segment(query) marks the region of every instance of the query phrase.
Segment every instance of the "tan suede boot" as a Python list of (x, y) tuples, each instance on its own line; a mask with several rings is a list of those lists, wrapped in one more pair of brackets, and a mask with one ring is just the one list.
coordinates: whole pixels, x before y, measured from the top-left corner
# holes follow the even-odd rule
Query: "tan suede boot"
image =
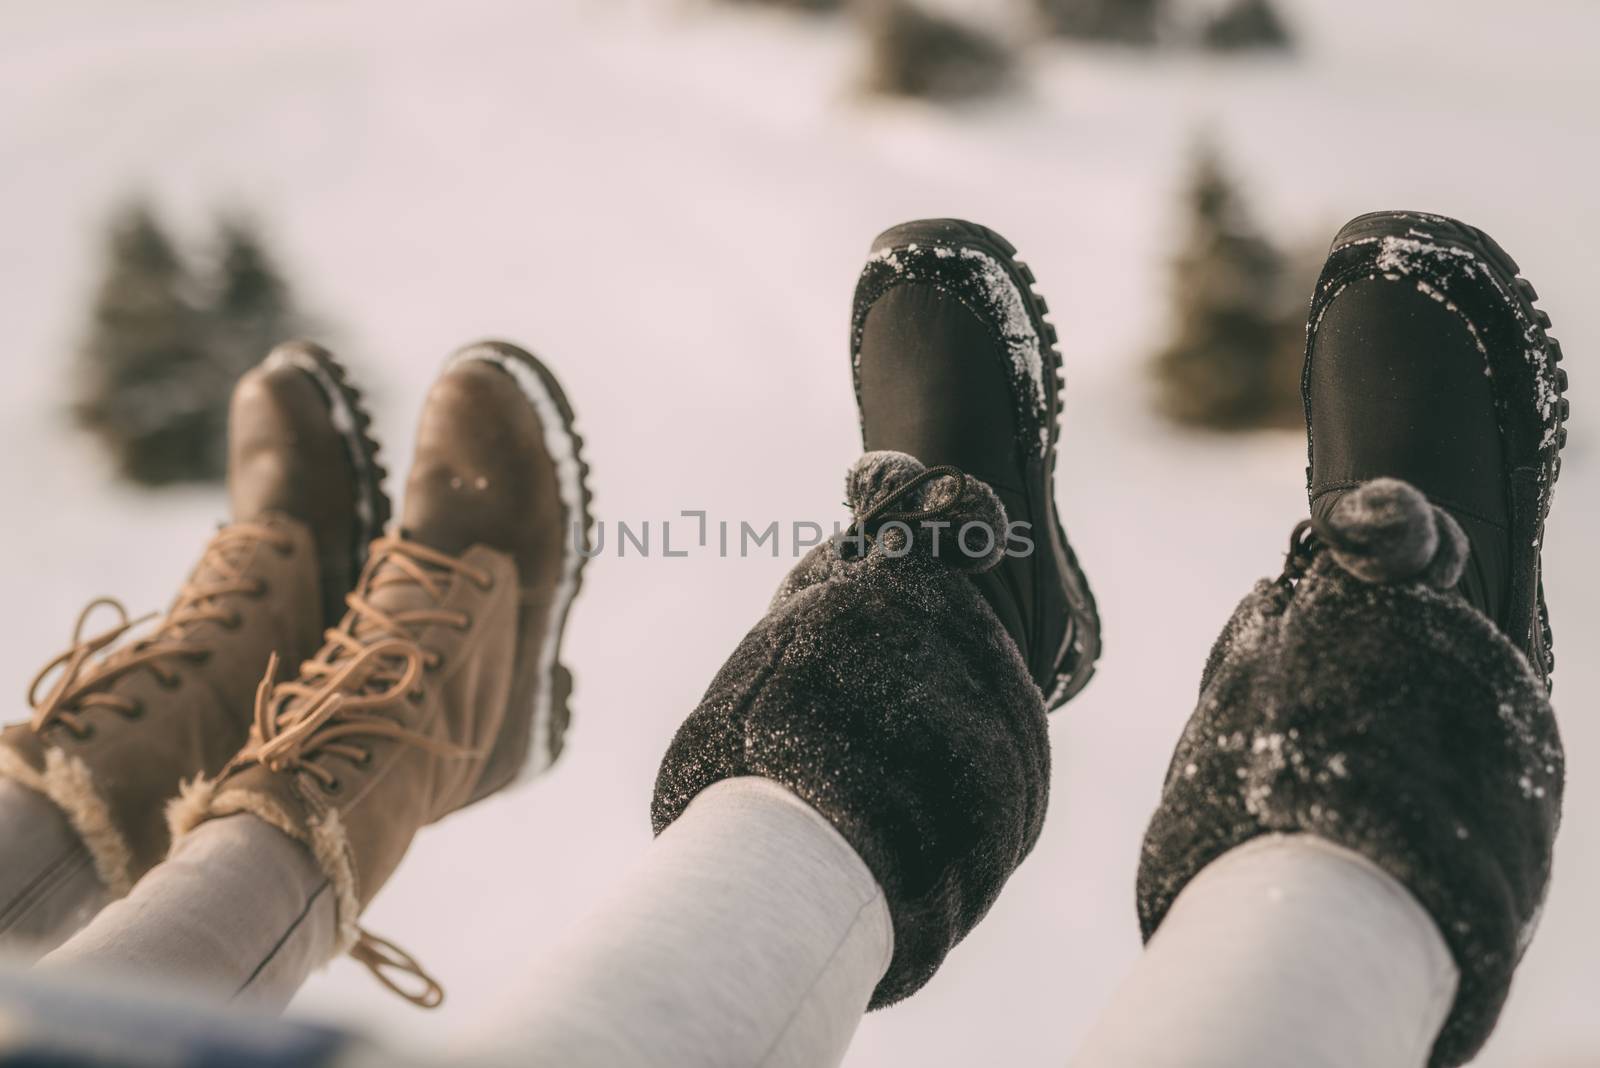
[[(359, 929), (358, 916), (397, 867), (417, 830), (523, 776), (539, 773), (559, 753), (568, 717), (569, 675), (558, 661), (562, 630), (579, 582), (589, 521), (585, 473), (571, 411), (554, 379), (533, 357), (508, 345), (489, 343), (468, 348), (453, 358), (425, 402), (400, 534), (378, 541), (340, 627), (292, 682), (262, 681), (250, 741), (215, 781), (194, 783), (170, 809), (175, 837), (212, 817), (248, 811), (308, 845), (336, 891), (339, 951), (348, 949), (394, 991), (427, 1008), (442, 1002), (443, 990), (407, 954)], [(402, 990), (394, 973), (407, 973), (423, 982), (419, 991)]]
[[(280, 346), (236, 386), (230, 413), (229, 485), (233, 520), (215, 535), (161, 622), (150, 634), (114, 649), (113, 645), (137, 624), (115, 599), (93, 600), (80, 616), (71, 647), (44, 667), (30, 689), (33, 718), (0, 731), (0, 773), (52, 799), (82, 838), (107, 889), (118, 896), (166, 854), (170, 841), (164, 810), (184, 779), (216, 772), (243, 745), (250, 723), (251, 696), (270, 654), (296, 661), (316, 650), (330, 604), (338, 605), (364, 560), (364, 547), (388, 518), (389, 505), (380, 488), (382, 473), (358, 394), (326, 351), (304, 343)], [(89, 616), (104, 605), (119, 617), (111, 628), (85, 637)]]

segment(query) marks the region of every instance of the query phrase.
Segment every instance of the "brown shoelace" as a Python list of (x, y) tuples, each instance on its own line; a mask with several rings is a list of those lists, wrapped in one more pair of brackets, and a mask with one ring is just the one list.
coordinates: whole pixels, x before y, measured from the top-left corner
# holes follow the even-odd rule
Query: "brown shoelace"
[[(405, 726), (382, 712), (404, 701), (420, 701), (423, 669), (438, 665), (439, 655), (418, 644), (412, 628), (434, 624), (466, 630), (472, 621), (465, 613), (431, 607), (388, 612), (371, 602), (375, 591), (398, 585), (420, 585), (436, 602), (446, 596), (448, 575), (459, 574), (487, 589), (493, 578), (449, 555), (392, 535), (374, 543), (368, 569), (359, 587), (346, 598), (350, 611), (339, 627), (326, 631), (326, 643), (316, 658), (302, 665), (298, 679), (275, 683), (278, 659), (273, 655), (257, 692), (251, 740), (231, 764), (235, 768), (258, 762), (272, 772), (309, 774), (330, 794), (342, 789), (337, 775), (316, 760), (320, 755), (337, 756), (362, 766), (371, 760), (371, 751), (360, 739), (392, 739), (449, 758), (471, 758), (480, 753), (429, 736)], [(420, 1007), (431, 1008), (443, 1003), (444, 989), (413, 957), (388, 941), (358, 927), (360, 938), (350, 952), (385, 986)], [(389, 973), (412, 975), (424, 984), (421, 992), (406, 991)]]
[[(30, 683), (27, 698), (34, 711), (30, 726), (37, 732), (57, 723), (81, 739), (93, 731), (86, 714), (95, 709), (106, 709), (134, 719), (144, 711), (137, 701), (102, 690), (131, 671), (148, 667), (163, 686), (172, 687), (179, 681), (174, 659), (200, 663), (209, 656), (209, 649), (191, 633), (198, 623), (215, 622), (230, 628), (239, 626), (239, 613), (226, 602), (233, 595), (258, 596), (266, 590), (262, 582), (244, 575), (242, 562), (262, 542), (282, 552), (292, 547), (286, 535), (266, 524), (239, 521), (222, 529), (212, 540), (194, 574), (208, 575), (207, 579), (185, 583), (167, 617), (153, 634), (111, 654), (96, 665), (90, 660), (135, 627), (155, 617), (155, 612), (132, 620), (122, 602), (110, 597), (96, 598), (85, 607), (75, 624), (71, 646), (44, 666)], [(89, 618), (102, 606), (111, 608), (121, 617), (115, 626), (85, 639), (83, 632)], [(42, 682), (59, 667), (61, 675), (42, 700), (37, 695)]]
[[(358, 927), (359, 939), (349, 952), (351, 957), (366, 967), (388, 989), (421, 1008), (431, 1009), (440, 1006), (444, 1000), (443, 986), (408, 953), (393, 943)], [(406, 989), (387, 973), (391, 970), (417, 978), (424, 985), (420, 991), (414, 992)]]

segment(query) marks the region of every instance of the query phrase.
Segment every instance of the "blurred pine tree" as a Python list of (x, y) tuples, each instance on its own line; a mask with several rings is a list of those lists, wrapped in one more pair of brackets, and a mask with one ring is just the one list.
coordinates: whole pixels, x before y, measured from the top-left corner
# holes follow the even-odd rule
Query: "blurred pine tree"
[(209, 312), (213, 354), (230, 380), (235, 379), (263, 358), (274, 345), (315, 332), (295, 305), (291, 289), (270, 253), (259, 226), (242, 215), (223, 216), (218, 225), (215, 262), (210, 290)]
[(1173, 262), (1174, 336), (1152, 361), (1159, 410), (1177, 423), (1227, 430), (1301, 426), (1303, 411), (1299, 388), (1303, 360), (1304, 314), (1310, 285), (1301, 286), (1301, 261), (1276, 247), (1253, 223), (1214, 146), (1203, 145), (1196, 157), (1187, 199), (1189, 222), (1185, 243)]
[(1295, 45), (1289, 28), (1270, 0), (1234, 0), (1230, 5), (1218, 13), (1205, 24), (1201, 32), (1201, 41), (1207, 48), (1217, 51), (1275, 50), (1290, 50)]
[(234, 382), (277, 343), (309, 332), (307, 320), (296, 310), (290, 289), (267, 251), (258, 228), (239, 218), (225, 218), (219, 225), (214, 266), (204, 283), (198, 282), (148, 204), (133, 202), (114, 214), (109, 227), (102, 278), (91, 308), (85, 339), (79, 350), (72, 389), (72, 410), (76, 423), (100, 439), (123, 478), (140, 485), (217, 481), (225, 474), (227, 409)]
[(110, 224), (102, 278), (92, 306), (86, 339), (80, 349), (73, 391), (73, 412), (79, 424), (95, 434), (113, 456), (120, 474), (134, 482), (148, 485), (219, 478), (223, 469), (222, 441), (228, 380), (207, 353), (207, 321), (194, 299), (194, 284), (175, 247), (147, 205), (133, 202), (116, 213)]

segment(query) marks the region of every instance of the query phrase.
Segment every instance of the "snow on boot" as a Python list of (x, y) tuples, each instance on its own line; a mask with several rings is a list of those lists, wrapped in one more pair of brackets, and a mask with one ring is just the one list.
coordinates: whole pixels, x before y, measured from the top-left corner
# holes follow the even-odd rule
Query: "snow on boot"
[(1537, 294), (1502, 248), (1479, 229), (1440, 216), (1415, 212), (1380, 212), (1357, 217), (1337, 234), (1311, 306), (1304, 385), (1309, 444), (1308, 486), (1313, 517), (1326, 517), (1355, 485), (1384, 476), (1407, 480), (1452, 515), (1474, 546), (1461, 582), (1461, 593), (1507, 632), (1547, 683), (1553, 666), (1550, 625), (1541, 589), (1541, 547), (1569, 411), (1559, 343), (1546, 334), (1551, 320), (1532, 304)]
[[(389, 517), (376, 450), (358, 395), (327, 351), (302, 342), (281, 345), (235, 387), (230, 414), (228, 475), (232, 520), (214, 536), (166, 614), (154, 631), (116, 648), (116, 642), (138, 625), (114, 599), (98, 598), (80, 615), (71, 647), (44, 667), (30, 689), (31, 719), (0, 732), (0, 773), (50, 798), (63, 811), (93, 858), (98, 876), (112, 894), (120, 895), (167, 853), (169, 838), (164, 809), (184, 778), (217, 772), (246, 739), (251, 695), (271, 653), (295, 661), (315, 651), (330, 605), (340, 602), (364, 560), (367, 542)], [(117, 618), (109, 628), (85, 634), (93, 612), (108, 607)]]
[(668, 748), (657, 781), (652, 816), (658, 834), (677, 819), (700, 791), (725, 778), (754, 775), (782, 784), (828, 819), (868, 865), (888, 899), (894, 926), (894, 955), (870, 1002), (877, 1008), (911, 995), (931, 977), (949, 950), (980, 920), (1038, 837), (1048, 801), (1049, 754), (1044, 701), (1016, 644), (971, 578), (994, 569), (1003, 552), (970, 539), (963, 550), (948, 533), (972, 522), (1004, 530), (1006, 511), (990, 486), (953, 468), (931, 468), (901, 452), (869, 452), (857, 464), (847, 480), (847, 500), (856, 520), (850, 531), (815, 548), (789, 573), (766, 615), (739, 644)]
[[(334, 888), (339, 951), (349, 950), (391, 988), (426, 1008), (441, 1003), (444, 991), (409, 956), (357, 927), (358, 917), (396, 868), (418, 830), (514, 781), (543, 771), (559, 752), (568, 718), (569, 675), (558, 659), (566, 616), (579, 587), (582, 544), (589, 526), (586, 474), (570, 408), (551, 374), (530, 355), (506, 344), (486, 343), (466, 348), (452, 359), (425, 402), (399, 533), (376, 541), (341, 624), (291, 681), (277, 682), (271, 669), (260, 683), (249, 740), (217, 777), (189, 784), (169, 812), (175, 839), (209, 818), (249, 811), (307, 846)], [(422, 983), (420, 989), (404, 991), (395, 978), (406, 973)]]
[(1054, 496), (1054, 475), (1063, 385), (1055, 331), (1029, 268), (1015, 258), (1016, 249), (1000, 235), (970, 222), (948, 219), (906, 223), (880, 234), (856, 287), (852, 325), (852, 360), (865, 449), (903, 451), (931, 466), (951, 465), (990, 485), (1032, 551), (1011, 553), (997, 566), (973, 578), (1016, 642), (1050, 709), (1064, 704), (1087, 684), (1100, 651), (1100, 625), (1094, 598), (1061, 523)]
[(1452, 516), (1405, 482), (1377, 479), (1347, 493), (1325, 517), (1298, 526), (1283, 577), (1258, 583), (1225, 627), (1205, 667), (1199, 704), (1172, 758), (1159, 808), (1147, 832), (1138, 882), (1138, 905), (1144, 936), (1152, 937), (1183, 887), (1213, 860), (1260, 834), (1311, 833), (1363, 854), (1401, 882), (1432, 915), (1459, 968), (1461, 980), (1454, 1007), (1436, 1043), (1431, 1064), (1456, 1065), (1470, 1059), (1492, 1031), (1516, 966), (1532, 936), (1548, 884), (1564, 778), (1563, 753), (1543, 678), (1504, 633), (1456, 590), (1471, 544)]

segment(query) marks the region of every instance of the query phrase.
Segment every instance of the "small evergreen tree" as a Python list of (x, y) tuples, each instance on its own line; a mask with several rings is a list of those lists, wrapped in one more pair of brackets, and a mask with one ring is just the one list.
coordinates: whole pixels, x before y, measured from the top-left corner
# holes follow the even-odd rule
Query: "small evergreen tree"
[(228, 404), (234, 382), (279, 342), (311, 332), (256, 228), (240, 218), (225, 218), (219, 226), (216, 255), (206, 285), (199, 285), (148, 205), (134, 202), (114, 215), (109, 228), (105, 264), (76, 368), (72, 409), (76, 422), (101, 440), (124, 478), (142, 485), (219, 480), (225, 472)]
[(957, 100), (983, 96), (1005, 88), (1015, 77), (1016, 53), (1005, 41), (969, 23), (924, 9), (911, 0), (870, 0), (862, 6), (869, 48), (865, 82), (866, 90), (882, 94), (946, 100)]
[(1201, 41), (1207, 48), (1217, 51), (1272, 50), (1287, 50), (1293, 48), (1293, 39), (1288, 27), (1270, 0), (1234, 0), (1231, 4), (1208, 21), (1202, 29)]
[(278, 343), (312, 333), (311, 325), (297, 309), (288, 283), (284, 280), (257, 226), (243, 216), (225, 216), (219, 223), (209, 309), (213, 353), (223, 372), (232, 380), (242, 375)]
[(228, 381), (207, 354), (205, 318), (194, 302), (192, 281), (171, 241), (147, 205), (134, 203), (117, 212), (110, 225), (104, 271), (92, 308), (87, 336), (79, 352), (73, 407), (77, 422), (97, 436), (108, 449), (124, 476), (143, 485), (219, 477), (223, 471), (222, 433)]
[(1157, 43), (1167, 17), (1167, 0), (1036, 0), (1037, 7), (1047, 29), (1055, 35), (1085, 40), (1131, 45), (1148, 46)]
[(1173, 265), (1174, 336), (1152, 361), (1160, 411), (1178, 423), (1229, 430), (1299, 425), (1304, 415), (1299, 390), (1303, 351), (1305, 301), (1311, 290), (1299, 287), (1295, 262), (1257, 230), (1213, 147), (1201, 147), (1188, 194), (1189, 227), (1186, 242)]

